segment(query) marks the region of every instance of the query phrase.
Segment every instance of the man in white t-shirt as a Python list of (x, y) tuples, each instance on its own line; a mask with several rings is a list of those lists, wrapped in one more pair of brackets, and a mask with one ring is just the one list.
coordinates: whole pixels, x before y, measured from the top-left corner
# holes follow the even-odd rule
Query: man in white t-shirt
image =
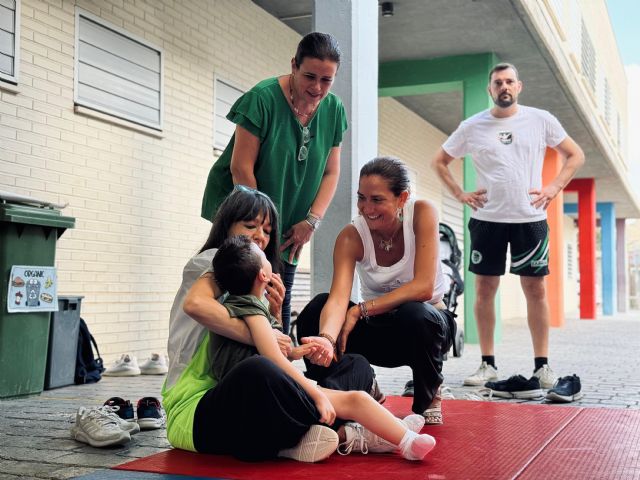
[[(433, 161), (434, 168), (453, 196), (473, 209), (468, 226), (471, 238), (470, 271), (476, 274), (476, 299), (474, 307), (482, 356), (481, 367), (464, 381), (465, 385), (481, 386), (488, 382), (495, 394), (521, 398), (531, 398), (542, 394), (540, 387), (551, 388), (556, 378), (548, 365), (549, 310), (543, 277), (548, 274), (548, 226), (546, 220), (546, 208), (584, 163), (584, 154), (574, 140), (568, 136), (556, 118), (546, 111), (517, 104), (522, 87), (516, 68), (512, 64), (500, 63), (490, 71), (488, 90), (495, 106), (464, 120), (438, 151)], [(527, 313), (535, 359), (534, 376), (529, 380), (519, 376), (498, 383), (494, 356), (495, 298), (501, 277), (505, 272), (507, 244), (512, 252), (510, 272), (520, 276), (522, 288), (527, 301)], [(477, 191), (465, 192), (454, 179), (448, 167), (450, 162), (467, 154), (471, 155), (477, 176)], [(547, 146), (556, 149), (564, 158), (564, 164), (558, 175), (548, 185), (542, 186), (542, 167)]]

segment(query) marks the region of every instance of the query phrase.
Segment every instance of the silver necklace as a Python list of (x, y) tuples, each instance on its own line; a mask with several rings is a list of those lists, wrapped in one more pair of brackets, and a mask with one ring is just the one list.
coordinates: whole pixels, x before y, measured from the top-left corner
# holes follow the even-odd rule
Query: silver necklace
[(400, 230), (402, 226), (401, 222), (400, 225), (394, 232), (391, 237), (387, 240), (385, 240), (381, 237), (379, 242), (378, 244), (379, 248), (383, 250), (387, 253), (391, 251), (393, 247), (393, 240), (396, 235)]
[(314, 105), (310, 113), (303, 113), (296, 107), (293, 94), (293, 74), (290, 74), (289, 85), (290, 101), (294, 112), (297, 116), (307, 118), (311, 117), (314, 113), (318, 105)]

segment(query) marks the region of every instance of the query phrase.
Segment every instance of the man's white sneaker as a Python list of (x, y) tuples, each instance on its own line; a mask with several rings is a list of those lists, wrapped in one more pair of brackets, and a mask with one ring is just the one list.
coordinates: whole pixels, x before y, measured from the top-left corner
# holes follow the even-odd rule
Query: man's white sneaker
[(538, 378), (540, 382), (540, 386), (544, 389), (549, 389), (553, 387), (558, 377), (556, 375), (550, 367), (546, 363), (543, 366), (534, 371), (533, 376)]
[(484, 386), (485, 383), (489, 381), (497, 380), (498, 376), (497, 371), (493, 366), (489, 365), (486, 361), (482, 361), (480, 366), (475, 373), (468, 377), (464, 379), (463, 385), (468, 386)]
[(141, 363), (139, 367), (142, 374), (145, 375), (162, 375), (168, 373), (168, 368), (167, 363), (164, 356), (157, 353), (153, 353), (150, 358)]
[(94, 447), (103, 447), (112, 445), (125, 444), (131, 440), (130, 434), (122, 429), (116, 415), (110, 411), (106, 411), (101, 408), (89, 408), (81, 407), (76, 414), (75, 424), (71, 427), (71, 436), (78, 441), (89, 444)]
[(141, 371), (138, 365), (136, 357), (128, 354), (123, 354), (120, 358), (114, 362), (111, 366), (107, 368), (103, 374), (105, 376), (135, 376), (140, 375)]
[(287, 458), (303, 462), (314, 463), (326, 459), (334, 452), (338, 446), (338, 434), (333, 430), (328, 427), (321, 425), (312, 425), (300, 440), (296, 446), (286, 449), (281, 450), (277, 456)]

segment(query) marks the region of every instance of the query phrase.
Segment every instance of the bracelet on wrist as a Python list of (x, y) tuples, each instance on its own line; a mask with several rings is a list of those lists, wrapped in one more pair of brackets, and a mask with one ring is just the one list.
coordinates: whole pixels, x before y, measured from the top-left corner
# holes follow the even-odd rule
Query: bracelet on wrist
[(321, 221), (320, 217), (317, 216), (309, 212), (306, 217), (305, 220), (311, 227), (314, 231), (320, 226)]
[(326, 339), (330, 342), (334, 353), (336, 352), (337, 348), (336, 340), (330, 335), (326, 333), (322, 332), (318, 334), (318, 336)]

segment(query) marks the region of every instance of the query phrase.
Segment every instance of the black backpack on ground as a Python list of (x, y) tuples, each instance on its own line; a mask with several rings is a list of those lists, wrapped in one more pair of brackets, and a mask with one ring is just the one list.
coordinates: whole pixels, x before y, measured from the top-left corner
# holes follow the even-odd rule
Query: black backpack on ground
[[(80, 321), (74, 380), (76, 384), (94, 383), (100, 381), (102, 372), (106, 369), (103, 366), (103, 361), (100, 355), (96, 341), (89, 331), (87, 324), (81, 317)], [(92, 345), (95, 349), (97, 356), (94, 356)]]

